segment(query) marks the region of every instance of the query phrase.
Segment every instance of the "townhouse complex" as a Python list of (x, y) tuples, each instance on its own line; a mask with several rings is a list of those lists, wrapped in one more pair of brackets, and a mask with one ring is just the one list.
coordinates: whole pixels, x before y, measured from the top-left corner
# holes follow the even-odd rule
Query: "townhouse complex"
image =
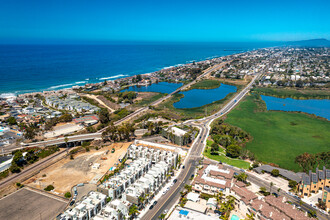
[(77, 203), (75, 207), (71, 209), (68, 209), (63, 213), (56, 218), (62, 220), (77, 219), (81, 220), (90, 219), (98, 213), (105, 206), (106, 202), (106, 195), (103, 194), (98, 192), (91, 191), (88, 195), (84, 197), (81, 201)]
[[(166, 182), (172, 169), (176, 166), (178, 159), (178, 154), (169, 150), (158, 149), (139, 145), (132, 144), (129, 147), (126, 154), (128, 159), (125, 164), (125, 167), (113, 176), (101, 184), (97, 188), (97, 192), (93, 191), (73, 208), (67, 210), (57, 218), (61, 220), (83, 220), (92, 219), (96, 220), (129, 218), (129, 208), (133, 205), (141, 208), (148, 199), (154, 197)], [(109, 198), (110, 202), (106, 203), (107, 198)]]
[(330, 188), (330, 169), (326, 169), (326, 167), (323, 167), (323, 170), (318, 170), (320, 169), (316, 168), (316, 172), (314, 174), (310, 169), (309, 174), (310, 175), (304, 174), (302, 175), (302, 179), (298, 187), (298, 191), (300, 196), (303, 197), (308, 197), (315, 193), (322, 192), (322, 195), (321, 200), (325, 203), (328, 210), (330, 209), (330, 198), (329, 194)]
[(309, 174), (310, 175), (304, 174), (302, 175), (302, 179), (300, 184), (299, 185), (299, 192), (301, 196), (302, 197), (311, 195), (311, 193), (316, 193), (319, 191), (323, 191), (325, 187), (330, 187), (330, 169), (325, 169), (327, 168), (323, 167), (323, 170), (318, 170), (320, 169), (316, 168), (316, 173), (313, 173), (310, 169)]
[(81, 101), (79, 96), (75, 94), (71, 94), (66, 97), (53, 96), (49, 96), (45, 98), (45, 102), (46, 104), (55, 108), (59, 110), (64, 110), (82, 112), (88, 112), (93, 113), (98, 112), (99, 108), (86, 102)]

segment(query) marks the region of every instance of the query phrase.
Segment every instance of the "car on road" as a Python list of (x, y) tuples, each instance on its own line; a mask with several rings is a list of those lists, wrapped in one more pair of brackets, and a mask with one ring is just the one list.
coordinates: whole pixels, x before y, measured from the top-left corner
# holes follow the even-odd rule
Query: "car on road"
[(166, 208), (163, 213), (163, 214), (167, 214), (168, 212), (168, 210)]
[(182, 166), (182, 169), (186, 168), (184, 167), (186, 166)]
[(173, 183), (176, 183), (177, 181), (177, 179), (175, 179), (174, 178)]
[(151, 210), (154, 206), (152, 205), (148, 208)]
[(154, 201), (153, 203), (154, 207), (157, 203), (157, 201)]

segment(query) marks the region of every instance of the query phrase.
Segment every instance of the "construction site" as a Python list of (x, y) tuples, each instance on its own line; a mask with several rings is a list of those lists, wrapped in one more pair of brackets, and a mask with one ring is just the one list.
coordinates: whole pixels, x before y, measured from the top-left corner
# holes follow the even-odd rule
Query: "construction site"
[(118, 163), (120, 158), (125, 154), (130, 143), (115, 143), (101, 148), (97, 150), (93, 148), (89, 151), (80, 152), (74, 155), (73, 158), (68, 156), (58, 161), (52, 165), (42, 170), (36, 175), (25, 181), (24, 184), (30, 187), (38, 189), (43, 189), (50, 185), (54, 186), (54, 189), (50, 192), (63, 197), (66, 192), (70, 192), (72, 187), (78, 184), (84, 183), (97, 184), (97, 183), (109, 169), (113, 169)]

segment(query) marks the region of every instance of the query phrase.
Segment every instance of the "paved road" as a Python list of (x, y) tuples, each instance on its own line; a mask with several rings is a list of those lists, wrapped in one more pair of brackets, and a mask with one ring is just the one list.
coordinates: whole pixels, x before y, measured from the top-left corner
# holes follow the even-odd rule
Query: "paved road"
[[(65, 144), (65, 137), (61, 137), (51, 140), (43, 141), (26, 144), (20, 145), (22, 146), (11, 145), (3, 149), (2, 154), (8, 154), (12, 152), (14, 150), (21, 149), (27, 147), (44, 147), (56, 145)], [(86, 134), (70, 136), (67, 136), (68, 140), (68, 143), (73, 142), (87, 141), (101, 138), (101, 133), (89, 133), (91, 134)]]
[(159, 199), (158, 202), (154, 208), (145, 214), (142, 219), (150, 220), (151, 219), (156, 219), (162, 214), (165, 209), (168, 209), (174, 205), (180, 197), (180, 193), (183, 189), (185, 184), (189, 184), (190, 182), (191, 175), (194, 174), (196, 168), (199, 164), (199, 161), (205, 145), (203, 144), (206, 140), (208, 129), (205, 125), (199, 125), (200, 131), (195, 142), (191, 147), (191, 149), (184, 163), (185, 168), (181, 172), (177, 179), (177, 181), (166, 194)]
[(148, 211), (142, 219), (156, 219), (163, 213), (165, 209), (169, 210), (177, 201), (180, 197), (180, 193), (183, 189), (185, 184), (189, 184), (189, 179), (194, 172), (198, 164), (205, 146), (205, 143), (209, 133), (210, 128), (209, 125), (213, 120), (222, 116), (230, 111), (234, 106), (238, 104), (241, 99), (247, 94), (255, 81), (259, 78), (262, 73), (258, 73), (248, 85), (241, 91), (230, 101), (220, 110), (216, 113), (210, 116), (206, 117), (202, 119), (190, 120), (184, 122), (184, 124), (198, 127), (200, 129), (200, 133), (198, 137), (196, 142), (191, 146), (190, 152), (187, 156), (185, 164), (185, 168), (179, 176), (178, 181), (171, 189), (168, 193), (161, 197), (156, 206), (152, 210)]

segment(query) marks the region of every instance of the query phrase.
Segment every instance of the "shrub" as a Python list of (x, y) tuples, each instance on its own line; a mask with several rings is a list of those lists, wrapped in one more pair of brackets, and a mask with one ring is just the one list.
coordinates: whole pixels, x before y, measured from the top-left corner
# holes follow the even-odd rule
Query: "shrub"
[(53, 185), (49, 185), (45, 188), (43, 189), (46, 191), (50, 191), (54, 189), (54, 186)]
[(271, 171), (271, 175), (275, 177), (278, 177), (279, 175), (279, 170), (278, 169), (274, 169)]
[(64, 194), (65, 198), (71, 198), (71, 193), (69, 192), (67, 192)]
[(293, 180), (289, 180), (289, 187), (291, 188), (295, 188), (297, 186), (297, 182)]

